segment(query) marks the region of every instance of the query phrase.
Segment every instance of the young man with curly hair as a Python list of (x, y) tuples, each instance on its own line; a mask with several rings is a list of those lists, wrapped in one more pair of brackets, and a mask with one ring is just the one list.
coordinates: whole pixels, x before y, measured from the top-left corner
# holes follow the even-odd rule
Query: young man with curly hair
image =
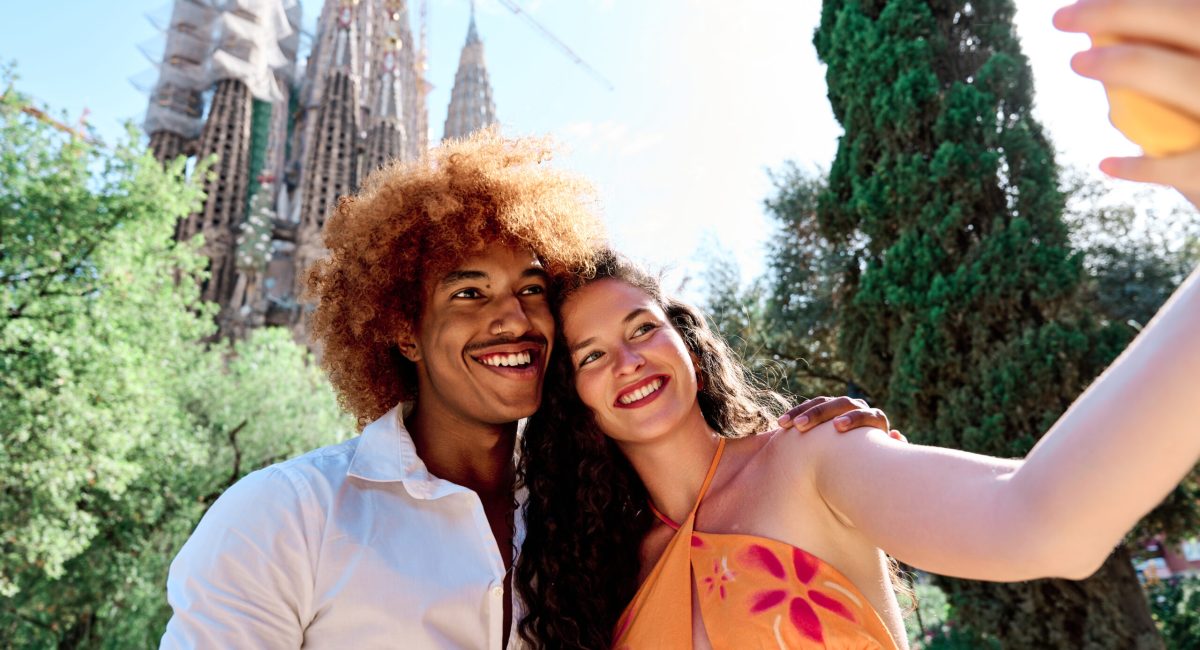
[[(252, 473), (230, 488), (211, 508), (172, 564), (167, 591), (174, 613), (162, 642), (163, 647), (311, 647), (500, 648), (519, 642), (510, 632), (520, 612), (511, 596), (510, 567), (524, 533), (514, 486), (517, 422), (536, 411), (556, 325), (546, 296), (556, 275), (586, 268), (603, 241), (589, 184), (548, 165), (549, 148), (540, 140), (507, 140), (485, 133), (432, 150), (419, 162), (391, 166), (374, 173), (355, 197), (341, 199), (323, 230), (328, 253), (308, 274), (309, 293), (317, 302), (311, 331), (342, 406), (356, 417), (363, 431), (358, 437)], [(813, 424), (845, 413), (851, 419), (842, 430), (863, 424), (888, 427), (881, 413), (849, 400), (817, 398), (788, 413), (806, 411)]]

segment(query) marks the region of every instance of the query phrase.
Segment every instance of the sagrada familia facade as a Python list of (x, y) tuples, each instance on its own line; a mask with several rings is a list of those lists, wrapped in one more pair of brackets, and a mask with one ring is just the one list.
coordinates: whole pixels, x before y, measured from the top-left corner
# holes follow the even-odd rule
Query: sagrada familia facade
[[(206, 199), (201, 210), (178, 222), (176, 237), (182, 241), (202, 233), (211, 271), (202, 289), (204, 299), (218, 304), (221, 336), (242, 337), (252, 328), (270, 325), (291, 327), (303, 338), (303, 309), (297, 296), (300, 273), (323, 253), (320, 235), (324, 220), (339, 196), (351, 193), (368, 173), (391, 160), (415, 160), (429, 145), (424, 34), (414, 43), (407, 0), (325, 0), (307, 62), (298, 61), (301, 18), (299, 0), (175, 0), (169, 22), (160, 26), (167, 36), (144, 125), (155, 157), (165, 162), (185, 156), (203, 160), (216, 153), (217, 160), (204, 184)], [(459, 138), (495, 122), (495, 107), (473, 11), (452, 90), (443, 138)]]

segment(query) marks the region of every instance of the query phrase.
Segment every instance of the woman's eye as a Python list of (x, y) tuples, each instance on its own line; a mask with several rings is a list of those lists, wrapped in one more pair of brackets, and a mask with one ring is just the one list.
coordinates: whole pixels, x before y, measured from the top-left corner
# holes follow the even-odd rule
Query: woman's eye
[(639, 336), (643, 335), (657, 328), (657, 325), (653, 323), (644, 323), (635, 330), (634, 335)]
[(464, 289), (454, 293), (451, 297), (454, 298), (458, 298), (473, 299), (481, 297), (480, 292), (476, 289)]
[(591, 352), (585, 356), (580, 360), (579, 365), (581, 367), (590, 363), (598, 359), (602, 354), (598, 352)]

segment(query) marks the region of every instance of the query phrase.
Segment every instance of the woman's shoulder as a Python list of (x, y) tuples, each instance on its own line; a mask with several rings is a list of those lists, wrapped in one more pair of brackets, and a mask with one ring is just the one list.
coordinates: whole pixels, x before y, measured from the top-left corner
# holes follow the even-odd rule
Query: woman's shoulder
[[(718, 474), (718, 483), (730, 486), (739, 491), (748, 490), (758, 493), (795, 490), (799, 486), (797, 482), (811, 479), (813, 455), (806, 452), (801, 436), (794, 428), (771, 430), (754, 435), (729, 440), (726, 445), (725, 457), (722, 462), (728, 470), (723, 477)], [(720, 488), (714, 483), (714, 489)]]
[(813, 464), (819, 457), (819, 452), (831, 441), (841, 434), (829, 423), (823, 423), (806, 432), (801, 432), (792, 427), (774, 429), (754, 437), (760, 440), (757, 454), (759, 463), (780, 470), (811, 470)]

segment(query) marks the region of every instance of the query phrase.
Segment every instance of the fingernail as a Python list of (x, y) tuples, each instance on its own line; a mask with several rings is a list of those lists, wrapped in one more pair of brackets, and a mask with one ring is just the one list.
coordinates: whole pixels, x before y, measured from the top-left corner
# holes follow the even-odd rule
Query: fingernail
[(791, 419), (789, 415), (786, 414), (781, 416), (777, 419), (777, 423), (782, 426), (786, 426), (786, 425)]
[(1120, 176), (1127, 166), (1126, 158), (1110, 157), (1102, 160), (1099, 166), (1101, 171), (1111, 176)]
[(795, 419), (794, 423), (799, 426), (804, 426), (808, 424), (810, 420), (808, 416), (802, 415)]
[(843, 428), (850, 424), (850, 420), (847, 416), (841, 416), (834, 419), (835, 425), (839, 428)]
[(1053, 24), (1058, 27), (1062, 27), (1069, 26), (1070, 19), (1073, 18), (1076, 13), (1076, 5), (1068, 5), (1058, 9), (1054, 14), (1052, 20)]

